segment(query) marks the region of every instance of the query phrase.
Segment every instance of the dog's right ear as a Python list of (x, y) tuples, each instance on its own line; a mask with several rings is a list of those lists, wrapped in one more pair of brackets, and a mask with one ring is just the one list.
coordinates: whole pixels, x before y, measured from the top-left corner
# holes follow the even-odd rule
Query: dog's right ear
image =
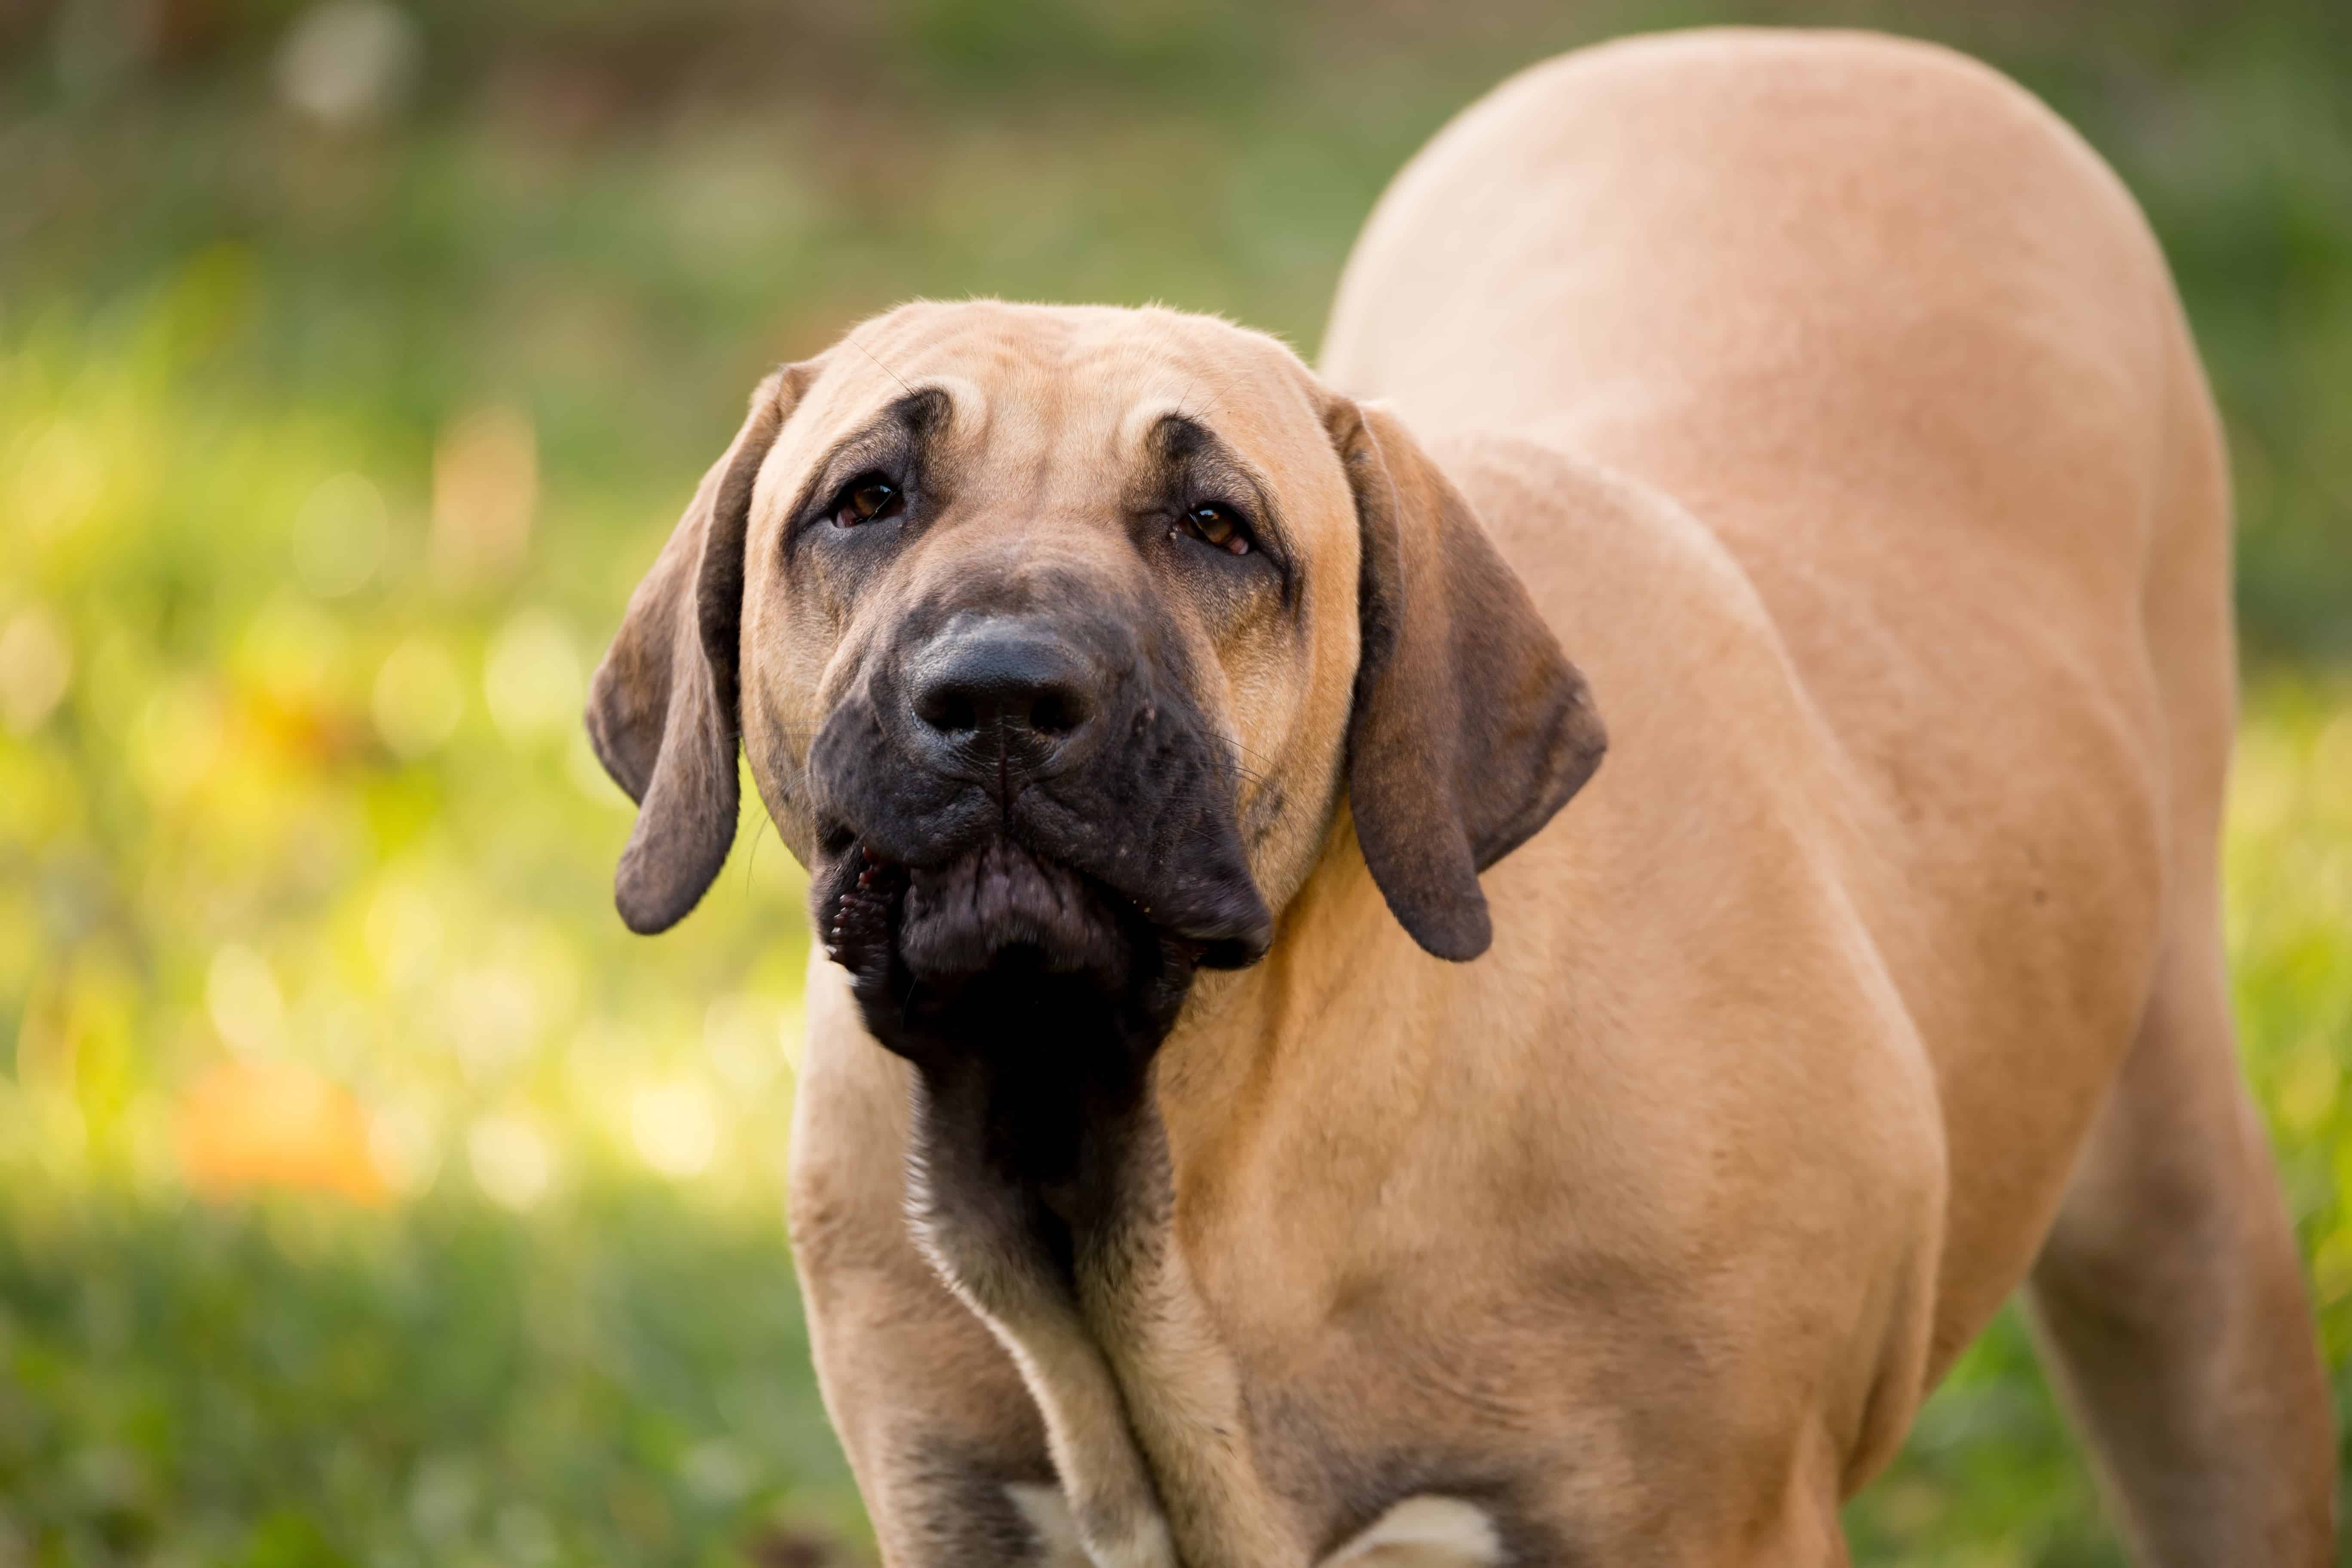
[(1391, 410), (1342, 398), (1332, 402), (1325, 420), (1355, 495), (1361, 542), (1358, 610), (1362, 641), (1348, 743), (1348, 789), (1359, 842), (1375, 882), (1400, 923), (1429, 953), (1455, 962), (1476, 958), (1492, 942), (1491, 917), (1477, 877), (1544, 826), (1594, 773), (1606, 748), (1605, 731), (1585, 683), (1466, 500)]
[(607, 772), (640, 806), (635, 826), (619, 862), (615, 883), (616, 907), (630, 930), (648, 934), (667, 929), (691, 910), (722, 867), (734, 836), (738, 815), (739, 660), (746, 535), (753, 487), (761, 463), (815, 370), (797, 363), (766, 376), (751, 396), (749, 415), (724, 455), (710, 468), (654, 565), (633, 595), (615, 638), (592, 679), (585, 720), (593, 748)]

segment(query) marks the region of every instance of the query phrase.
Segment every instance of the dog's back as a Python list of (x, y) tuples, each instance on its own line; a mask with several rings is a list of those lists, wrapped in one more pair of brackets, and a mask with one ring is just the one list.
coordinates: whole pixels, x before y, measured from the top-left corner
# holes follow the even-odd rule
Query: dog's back
[[(1423, 428), (1516, 430), (1596, 459), (1671, 494), (1717, 536), (1753, 584), (1840, 752), (1864, 822), (1849, 876), (1941, 1075), (1958, 1193), (1940, 1349), (1957, 1349), (2021, 1271), (2095, 1098), (2126, 1041), (2148, 978), (2166, 855), (2157, 818), (2182, 768), (2203, 810), (2183, 837), (2208, 840), (2228, 725), (2221, 470), (2206, 403), (2154, 245), (2113, 177), (2044, 109), (1988, 70), (1939, 50), (1864, 37), (1719, 33), (1638, 41), (1565, 58), (1528, 73), (1466, 114), (1398, 181), (1360, 247), (1334, 316), (1328, 370), (1349, 391), (1391, 396)], [(1486, 519), (1526, 567), (1576, 544), (1538, 513), (1491, 507)], [(1595, 637), (1640, 640), (1643, 627), (1559, 604), (1563, 642), (1590, 661)], [(2202, 600), (2187, 635), (2143, 623), (2152, 591)], [(2019, 1187), (1974, 1210), (1964, 1182), (1997, 1167)], [(2157, 684), (2153, 645), (2187, 667), (2179, 700)], [(2194, 712), (2194, 743), (2167, 754), (2170, 709)], [(1644, 697), (1601, 687), (1612, 719)], [(2192, 560), (2155, 572), (2158, 542)]]
[[(1709, 529), (1760, 599), (1820, 734), (1787, 738), (1828, 754), (1843, 879), (1934, 1062), (1949, 1171), (1930, 1379), (2032, 1266), (2039, 1305), (2151, 1541), (2221, 1542), (2211, 1561), (2300, 1561), (2326, 1509), (2326, 1416), (2273, 1182), (2235, 1074), (2220, 947), (2216, 840), (2234, 709), (2226, 467), (2209, 395), (2159, 249), (2123, 185), (2071, 131), (2021, 89), (1949, 51), (1868, 35), (1720, 31), (1634, 39), (1538, 66), (1462, 115), (1396, 180), (1349, 262), (1324, 349), (1325, 374), (1348, 393), (1390, 399), (1423, 432), (1509, 432), (1591, 458), (1665, 493)], [(1650, 631), (1636, 606), (1575, 590), (1580, 521), (1565, 510), (1486, 504), (1481, 511), (1589, 671), (1614, 736), (1643, 700)], [(2158, 1474), (2254, 1467), (2231, 1444), (2272, 1468), (2232, 1493), (2140, 1484)], [(2192, 1389), (2246, 1388), (2245, 1411), (2217, 1418)], [(2177, 1358), (2170, 1384), (2135, 1356)]]

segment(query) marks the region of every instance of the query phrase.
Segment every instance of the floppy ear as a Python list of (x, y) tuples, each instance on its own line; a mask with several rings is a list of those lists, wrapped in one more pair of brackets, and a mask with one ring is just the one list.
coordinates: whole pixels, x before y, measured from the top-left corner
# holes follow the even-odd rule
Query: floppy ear
[(653, 567), (634, 594), (614, 640), (593, 678), (585, 717), (590, 738), (606, 771), (640, 805), (635, 826), (619, 862), (615, 883), (616, 907), (630, 930), (648, 934), (667, 929), (691, 910), (721, 868), (735, 833), (738, 810), (738, 669), (747, 524), (753, 487), (762, 460), (809, 378), (804, 365), (772, 373), (754, 391), (748, 416), (726, 452), (709, 471)]
[(1441, 958), (1466, 962), (1487, 950), (1493, 929), (1477, 876), (1539, 830), (1592, 774), (1605, 749), (1605, 733), (1583, 682), (1466, 500), (1387, 408), (1338, 400), (1327, 420), (1354, 493), (1362, 540), (1360, 584), (1360, 652), (1348, 743), (1348, 785), (1358, 837), (1375, 881), (1396, 918), (1423, 948)]

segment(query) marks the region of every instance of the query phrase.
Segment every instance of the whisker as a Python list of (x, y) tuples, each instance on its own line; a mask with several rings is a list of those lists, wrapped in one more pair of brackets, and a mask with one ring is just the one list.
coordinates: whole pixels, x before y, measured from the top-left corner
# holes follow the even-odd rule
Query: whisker
[(1240, 755), (1251, 756), (1272, 768), (1272, 760), (1244, 745), (1237, 740), (1224, 736), (1213, 736), (1213, 740), (1232, 753), (1222, 759), (1225, 767), (1239, 776), (1248, 779), (1261, 787), (1265, 787), (1271, 782), (1269, 773), (1248, 766), (1240, 760)]
[(756, 867), (757, 854), (769, 820), (763, 811), (755, 823), (754, 833), (747, 856), (747, 862), (743, 886), (743, 893), (746, 900), (751, 897), (752, 876)]
[(1264, 753), (1248, 747), (1236, 740), (1226, 739), (1225, 743), (1236, 751), (1253, 758), (1268, 767), (1276, 765), (1275, 760)]
[(911, 397), (912, 388), (893, 370), (885, 363), (852, 334), (845, 340), (856, 347), (895, 382)]

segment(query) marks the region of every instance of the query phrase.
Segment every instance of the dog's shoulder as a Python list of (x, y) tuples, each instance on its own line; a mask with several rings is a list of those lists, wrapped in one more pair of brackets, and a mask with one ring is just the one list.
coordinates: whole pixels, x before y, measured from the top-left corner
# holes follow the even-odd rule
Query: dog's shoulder
[(1538, 434), (1472, 432), (1438, 437), (1432, 447), (1529, 591), (1560, 644), (1589, 677), (1612, 734), (1612, 767), (1625, 762), (1626, 741), (1639, 744), (1647, 716), (1672, 715), (1675, 729), (1718, 749), (1740, 749), (1742, 729), (1756, 729), (1746, 747), (1759, 763), (1783, 769), (1798, 765), (1791, 728), (1811, 725), (1782, 635), (1745, 568), (1713, 530), (1670, 494)]

